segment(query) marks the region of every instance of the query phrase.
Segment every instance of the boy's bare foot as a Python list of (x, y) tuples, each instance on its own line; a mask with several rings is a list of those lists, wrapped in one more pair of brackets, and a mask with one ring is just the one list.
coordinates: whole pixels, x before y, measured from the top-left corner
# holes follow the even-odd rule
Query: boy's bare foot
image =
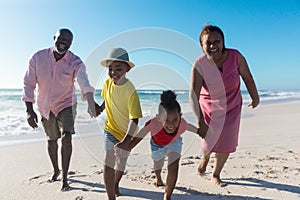
[(197, 170), (199, 175), (201, 175), (205, 173), (206, 171), (207, 166), (209, 161), (208, 159), (201, 159), (201, 160), (198, 166)]
[(68, 181), (63, 181), (63, 185), (62, 186), (61, 191), (69, 191), (71, 188), (67, 182)]
[(171, 197), (169, 196), (165, 193), (164, 196), (164, 200), (171, 200)]
[(115, 185), (115, 195), (116, 197), (120, 196), (119, 186), (117, 185)]
[(161, 187), (165, 186), (165, 185), (163, 181), (160, 173), (156, 174), (156, 182), (153, 184), (157, 187)]
[(222, 182), (220, 178), (216, 176), (213, 176), (212, 178), (212, 182), (217, 186), (222, 187), (226, 186), (226, 183)]
[(161, 181), (158, 181), (153, 184), (157, 187), (162, 187), (166, 185)]
[(50, 180), (48, 181), (52, 183), (53, 182), (57, 181), (59, 174), (60, 176), (60, 171), (54, 171), (54, 172)]

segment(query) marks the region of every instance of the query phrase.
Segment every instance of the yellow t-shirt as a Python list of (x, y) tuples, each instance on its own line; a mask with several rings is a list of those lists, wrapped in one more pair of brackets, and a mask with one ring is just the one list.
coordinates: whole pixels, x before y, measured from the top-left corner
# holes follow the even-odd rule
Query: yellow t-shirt
[(142, 118), (142, 114), (139, 97), (133, 84), (128, 80), (125, 84), (121, 85), (116, 85), (110, 77), (104, 81), (101, 94), (105, 101), (105, 108), (107, 117), (104, 130), (110, 133), (117, 139), (120, 141), (123, 139), (127, 132), (128, 126), (130, 119)]

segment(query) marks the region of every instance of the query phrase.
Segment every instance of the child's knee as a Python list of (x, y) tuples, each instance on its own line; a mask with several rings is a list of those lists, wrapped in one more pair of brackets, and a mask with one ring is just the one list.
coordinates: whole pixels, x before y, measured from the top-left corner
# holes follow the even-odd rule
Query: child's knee
[(125, 171), (127, 161), (127, 157), (125, 158), (118, 158), (116, 164), (117, 162), (116, 166), (116, 170), (121, 171)]
[(175, 163), (175, 164), (179, 164), (179, 163), (181, 156), (179, 153), (175, 152), (169, 152), (168, 155), (168, 165)]
[(114, 168), (115, 164), (116, 158), (114, 154), (114, 151), (112, 150), (107, 150), (109, 151), (105, 151), (104, 164), (106, 166), (111, 167), (109, 168)]

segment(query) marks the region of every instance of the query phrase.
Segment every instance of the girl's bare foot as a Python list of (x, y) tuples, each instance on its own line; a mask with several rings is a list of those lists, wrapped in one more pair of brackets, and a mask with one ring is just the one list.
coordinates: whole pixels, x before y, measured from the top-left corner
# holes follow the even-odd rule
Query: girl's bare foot
[(220, 178), (221, 177), (215, 176), (212, 177), (212, 182), (217, 186), (222, 187), (226, 186), (226, 183), (222, 182)]
[(197, 170), (199, 175), (201, 175), (205, 173), (206, 171), (207, 166), (209, 161), (209, 159), (204, 159), (202, 158), (198, 166), (198, 169)]

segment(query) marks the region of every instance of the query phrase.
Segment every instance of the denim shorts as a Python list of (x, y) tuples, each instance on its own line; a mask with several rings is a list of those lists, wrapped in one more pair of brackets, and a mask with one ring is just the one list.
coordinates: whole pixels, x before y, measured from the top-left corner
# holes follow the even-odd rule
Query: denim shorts
[(106, 151), (111, 150), (115, 149), (114, 148), (114, 145), (118, 143), (119, 142), (121, 142), (115, 138), (112, 134), (104, 130), (104, 141), (105, 145), (104, 143), (105, 149)]
[(151, 154), (152, 159), (156, 161), (157, 160), (159, 160), (165, 157), (168, 153), (173, 152), (177, 152), (175, 153), (181, 154), (182, 148), (182, 139), (180, 136), (179, 138), (170, 144), (165, 146), (162, 146), (156, 145), (152, 139), (150, 140), (151, 150), (152, 153)]

